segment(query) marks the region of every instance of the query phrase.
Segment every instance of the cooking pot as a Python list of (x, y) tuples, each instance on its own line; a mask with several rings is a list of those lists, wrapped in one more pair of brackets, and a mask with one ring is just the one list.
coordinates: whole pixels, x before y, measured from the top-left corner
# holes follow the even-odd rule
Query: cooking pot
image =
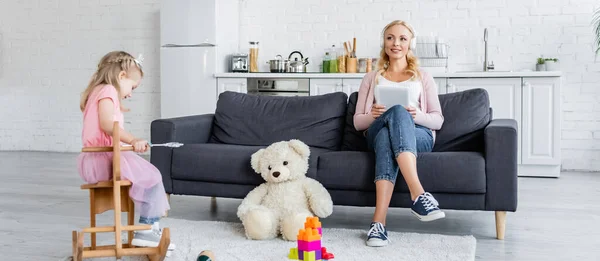
[(283, 60), (282, 56), (280, 55), (275, 56), (280, 58), (278, 59), (269, 60), (267, 63), (269, 64), (271, 73), (281, 73), (285, 72), (288, 62), (288, 60)]
[[(308, 71), (306, 66), (309, 62), (308, 63), (308, 58), (304, 58), (302, 54), (298, 51), (293, 51), (295, 52), (290, 53), (289, 58), (288, 56), (289, 63), (287, 67), (287, 72), (296, 73), (300, 73)], [(291, 57), (296, 53), (300, 55), (300, 59), (299, 61), (297, 57), (292, 61)]]

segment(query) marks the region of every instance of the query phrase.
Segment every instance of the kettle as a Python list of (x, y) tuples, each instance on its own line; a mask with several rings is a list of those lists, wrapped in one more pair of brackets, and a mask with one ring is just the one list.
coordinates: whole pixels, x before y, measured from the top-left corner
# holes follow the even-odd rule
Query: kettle
[[(307, 70), (307, 69), (306, 65), (309, 64), (308, 59), (308, 57), (304, 58), (300, 51), (294, 51), (289, 55), (288, 59), (289, 61), (286, 72), (296, 73), (300, 73), (304, 72), (304, 74)], [(292, 60), (292, 56), (296, 53), (300, 55), (300, 59), (299, 61), (297, 57)]]

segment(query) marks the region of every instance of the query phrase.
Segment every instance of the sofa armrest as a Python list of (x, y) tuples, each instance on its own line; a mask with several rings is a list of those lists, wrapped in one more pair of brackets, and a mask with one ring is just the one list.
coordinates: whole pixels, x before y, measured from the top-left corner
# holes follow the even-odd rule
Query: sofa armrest
[(517, 206), (518, 178), (517, 174), (518, 168), (518, 128), (516, 120), (512, 119), (494, 119), (485, 127), (484, 132), (487, 190), (486, 191), (486, 210), (503, 211), (516, 211)]
[(151, 143), (180, 142), (184, 144), (189, 143), (205, 143), (209, 140), (211, 133), (214, 114), (202, 114), (204, 115), (199, 115), (165, 119), (158, 119), (151, 122)]
[[(157, 144), (171, 142), (179, 142), (184, 144), (204, 143), (208, 142), (212, 130), (213, 114), (198, 115), (174, 118), (153, 120), (151, 124), (151, 142)], [(173, 192), (171, 173), (172, 157), (173, 148), (165, 147), (151, 147), (150, 162), (160, 171), (165, 189), (166, 193), (172, 194)]]

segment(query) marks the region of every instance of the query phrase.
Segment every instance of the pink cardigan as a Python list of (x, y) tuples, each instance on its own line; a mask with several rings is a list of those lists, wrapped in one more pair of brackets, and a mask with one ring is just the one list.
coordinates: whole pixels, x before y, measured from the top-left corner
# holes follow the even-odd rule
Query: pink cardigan
[[(437, 91), (437, 86), (432, 76), (427, 72), (422, 69), (419, 69), (422, 79), (422, 91), (419, 99), (421, 112), (418, 111), (414, 120), (415, 123), (431, 129), (435, 141), (436, 134), (435, 131), (440, 129), (444, 120), (442, 113)], [(364, 76), (359, 89), (354, 118), (354, 124), (357, 131), (366, 130), (375, 119), (371, 116), (371, 108), (374, 101), (374, 90), (375, 82), (378, 71), (371, 71)]]

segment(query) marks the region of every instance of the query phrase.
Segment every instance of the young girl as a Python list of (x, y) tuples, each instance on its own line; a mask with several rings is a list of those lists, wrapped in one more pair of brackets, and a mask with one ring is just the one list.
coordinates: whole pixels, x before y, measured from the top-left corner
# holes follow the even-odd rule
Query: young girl
[[(136, 152), (146, 152), (149, 147), (146, 140), (137, 138), (123, 129), (124, 111), (129, 111), (121, 105), (121, 100), (131, 97), (132, 91), (139, 86), (143, 73), (140, 62), (128, 53), (121, 51), (115, 51), (107, 54), (101, 59), (91, 80), (81, 97), (80, 108), (83, 113), (83, 120), (82, 141), (84, 147), (113, 146), (113, 142), (119, 142), (131, 144), (135, 152), (126, 151), (121, 153), (121, 178), (133, 182), (129, 193), (140, 215), (139, 223), (153, 225), (151, 230), (136, 232), (132, 241), (132, 245), (144, 247), (156, 247), (160, 241), (162, 231), (159, 226), (159, 218), (164, 216), (169, 208), (169, 204), (162, 181), (162, 176), (156, 167), (135, 153)], [(88, 183), (95, 183), (112, 179), (112, 152), (99, 152), (97, 153), (81, 153), (78, 157), (78, 168), (81, 178)], [(114, 121), (118, 121), (120, 126), (120, 141), (112, 141), (112, 134)], [(170, 244), (169, 249), (174, 249), (174, 245)]]
[[(375, 152), (376, 158), (375, 172), (376, 196), (376, 205), (370, 229), (367, 234), (367, 246), (383, 246), (388, 244), (387, 232), (385, 228), (387, 211), (393, 192), (399, 169), (409, 189), (412, 202), (412, 213), (423, 221), (431, 221), (446, 216), (438, 207), (438, 203), (430, 193), (424, 191), (417, 174), (417, 153), (431, 151), (434, 145), (435, 131), (440, 129), (444, 120), (437, 93), (437, 87), (432, 77), (426, 72), (418, 68), (417, 58), (413, 54), (415, 32), (412, 27), (403, 21), (393, 21), (383, 29), (381, 37), (381, 50), (378, 64), (379, 70), (366, 74), (359, 89), (354, 124), (358, 131), (365, 130), (369, 147)], [(409, 104), (405, 106), (396, 105), (390, 108), (385, 108), (374, 99), (374, 90), (380, 85), (393, 86), (399, 88), (408, 88), (411, 94)]]

